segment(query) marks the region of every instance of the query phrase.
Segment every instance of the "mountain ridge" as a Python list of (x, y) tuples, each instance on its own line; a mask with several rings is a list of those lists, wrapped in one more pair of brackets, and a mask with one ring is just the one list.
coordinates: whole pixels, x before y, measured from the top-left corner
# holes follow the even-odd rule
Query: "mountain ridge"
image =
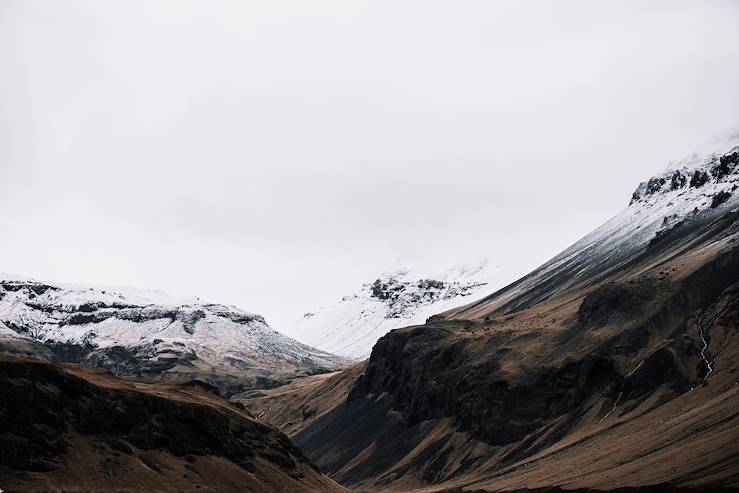
[[(736, 377), (739, 367), (739, 209), (733, 188), (739, 178), (734, 146), (724, 154), (707, 155), (699, 164), (709, 178), (700, 185), (659, 183), (619, 214), (529, 274), (483, 298), (430, 318), (426, 323), (393, 330), (378, 340), (368, 361), (321, 381), (315, 376), (243, 401), (248, 408), (263, 411), (265, 419), (286, 429), (308, 457), (342, 484), (361, 489), (397, 491), (502, 491), (551, 488), (595, 490), (668, 488), (708, 491), (718, 487), (739, 488), (739, 446), (735, 439), (739, 424), (739, 394)], [(320, 393), (327, 408), (309, 397)], [(715, 204), (713, 198), (725, 192), (731, 195)]]
[(40, 282), (14, 277), (0, 280), (0, 335), (26, 337), (43, 342), (60, 361), (89, 364), (109, 369), (114, 375), (160, 379), (201, 379), (217, 387), (227, 396), (253, 388), (280, 385), (297, 376), (336, 370), (346, 364), (347, 360), (312, 348), (281, 334), (270, 327), (262, 316), (231, 306), (203, 302), (197, 298), (172, 296), (160, 291), (140, 290), (129, 288), (98, 288)]

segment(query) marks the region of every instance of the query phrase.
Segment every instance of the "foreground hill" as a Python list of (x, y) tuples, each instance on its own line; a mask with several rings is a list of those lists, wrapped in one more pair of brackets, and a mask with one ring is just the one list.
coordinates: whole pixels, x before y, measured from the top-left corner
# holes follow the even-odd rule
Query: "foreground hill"
[(202, 383), (138, 383), (117, 379), (101, 370), (75, 365), (59, 365), (30, 359), (0, 356), (0, 487), (13, 492), (58, 491), (160, 491), (165, 492), (210, 491), (296, 492), (343, 491), (341, 487), (319, 473), (281, 433), (252, 419), (241, 409), (213, 394), (214, 389)]
[(281, 385), (295, 377), (335, 370), (345, 365), (347, 360), (307, 346), (285, 336), (268, 326), (263, 317), (234, 307), (204, 302), (196, 298), (175, 297), (158, 291), (117, 288), (84, 287), (46, 283), (0, 274), (0, 335), (26, 338), (41, 341), (58, 360), (106, 368), (115, 375), (154, 379), (177, 380), (199, 379), (215, 386), (226, 396), (249, 389)]
[(328, 377), (315, 377), (247, 399), (247, 405), (293, 435), (294, 442), (323, 469), (343, 484), (368, 490), (499, 491), (534, 489), (565, 489), (655, 491), (655, 485), (706, 492), (739, 487), (739, 195), (739, 142), (733, 141), (707, 156), (693, 158), (639, 186), (629, 206), (621, 214), (526, 277), (481, 300), (432, 318), (425, 324), (392, 331), (378, 341), (368, 362)]

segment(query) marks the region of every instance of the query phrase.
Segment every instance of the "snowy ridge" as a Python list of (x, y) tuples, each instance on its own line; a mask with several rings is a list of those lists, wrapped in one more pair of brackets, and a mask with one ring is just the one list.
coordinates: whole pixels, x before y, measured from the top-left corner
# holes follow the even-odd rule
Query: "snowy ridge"
[(550, 263), (560, 263), (597, 250), (598, 255), (614, 260), (625, 257), (627, 253), (655, 242), (669, 230), (682, 224), (700, 213), (705, 217), (717, 216), (735, 208), (739, 203), (739, 136), (735, 136), (702, 155), (694, 154), (669, 166), (667, 171), (640, 184), (633, 194), (629, 206), (620, 213), (553, 259)]
[(214, 372), (232, 376), (235, 383), (240, 377), (248, 388), (259, 381), (267, 385), (280, 382), (291, 373), (313, 373), (336, 369), (346, 362), (342, 359), (307, 346), (281, 334), (270, 327), (262, 316), (235, 307), (203, 302), (196, 298), (176, 297), (162, 292), (127, 288), (93, 288), (68, 285), (53, 285), (36, 281), (20, 279), (16, 276), (0, 276), (0, 335), (11, 335), (35, 339), (53, 350), (64, 360), (85, 362), (110, 369), (116, 373), (155, 377), (165, 373), (187, 374), (197, 378), (200, 373)]
[(290, 335), (322, 350), (354, 359), (368, 358), (376, 341), (391, 330), (396, 328), (423, 323), (431, 316), (476, 299), (500, 287), (515, 276), (497, 266), (490, 265), (486, 260), (474, 264), (451, 267), (432, 274), (427, 270), (406, 268), (393, 269), (384, 273), (372, 282), (364, 284), (356, 293), (345, 296), (336, 303), (308, 313), (291, 325)]

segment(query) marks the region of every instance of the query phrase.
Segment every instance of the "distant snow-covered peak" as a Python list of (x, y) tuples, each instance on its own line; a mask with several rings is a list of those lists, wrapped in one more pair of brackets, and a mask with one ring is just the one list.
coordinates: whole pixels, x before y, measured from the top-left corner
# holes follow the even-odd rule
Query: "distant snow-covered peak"
[(335, 303), (306, 313), (288, 328), (288, 333), (297, 339), (322, 350), (350, 358), (361, 359), (368, 357), (376, 341), (392, 329), (422, 323), (431, 316), (486, 295), (512, 280), (519, 272), (512, 272), (487, 260), (483, 260), (470, 264), (454, 265), (434, 270), (425, 266), (394, 266), (360, 287), (357, 292), (345, 296)]

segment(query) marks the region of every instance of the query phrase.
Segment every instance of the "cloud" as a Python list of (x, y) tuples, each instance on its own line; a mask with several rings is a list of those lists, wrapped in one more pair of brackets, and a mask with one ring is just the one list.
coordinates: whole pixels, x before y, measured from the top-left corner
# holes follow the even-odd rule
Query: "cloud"
[(5, 1), (0, 10), (0, 222), (5, 238), (0, 246), (1, 270), (65, 281), (155, 287), (239, 305), (264, 314), (279, 325), (301, 312), (337, 298), (393, 263), (397, 257), (468, 261), (482, 255), (531, 269), (624, 207), (637, 183), (710, 138), (735, 127), (739, 98), (739, 66), (739, 35), (734, 26), (739, 7), (735, 2), (453, 2), (103, 2)]

